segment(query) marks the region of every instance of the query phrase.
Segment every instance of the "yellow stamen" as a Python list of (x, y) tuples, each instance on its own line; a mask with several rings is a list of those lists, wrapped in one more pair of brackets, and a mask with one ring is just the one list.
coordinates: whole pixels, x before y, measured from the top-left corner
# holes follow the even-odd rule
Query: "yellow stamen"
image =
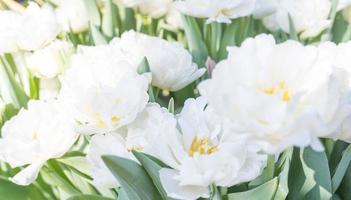
[(195, 153), (199, 153), (200, 155), (204, 155), (204, 154), (208, 155), (213, 153), (219, 150), (217, 146), (211, 146), (208, 138), (201, 138), (195, 137), (192, 142), (192, 143), (188, 152), (189, 156), (193, 157)]
[(268, 88), (259, 89), (262, 91), (267, 94), (272, 95), (277, 95), (277, 94), (281, 95), (282, 100), (286, 102), (288, 102), (289, 101), (291, 96), (288, 87), (286, 85), (285, 81), (280, 81), (278, 84), (278, 85)]
[(119, 121), (120, 119), (120, 117), (116, 115), (114, 115), (111, 117), (111, 121), (115, 123)]
[(36, 140), (38, 136), (37, 132), (34, 132), (32, 135), (32, 140)]
[(162, 91), (162, 95), (166, 97), (170, 95), (170, 91), (167, 89), (163, 89)]

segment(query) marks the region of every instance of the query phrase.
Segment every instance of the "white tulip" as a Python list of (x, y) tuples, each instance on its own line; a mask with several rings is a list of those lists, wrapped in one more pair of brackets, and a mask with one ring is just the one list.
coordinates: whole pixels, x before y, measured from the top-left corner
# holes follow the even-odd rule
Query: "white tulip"
[(137, 65), (141, 62), (144, 57), (146, 57), (149, 63), (152, 76), (152, 85), (165, 90), (176, 91), (181, 89), (188, 85), (202, 76), (205, 72), (205, 68), (198, 69), (197, 65), (192, 62), (192, 56), (180, 43), (174, 42), (169, 42), (160, 38), (149, 36), (141, 33), (137, 33), (133, 31), (130, 31), (123, 34), (120, 39), (113, 41), (113, 45), (127, 57)]
[(2, 129), (2, 137), (0, 140), (1, 151), (0, 156), (1, 160), (7, 162), (12, 168), (28, 165), (11, 179), (15, 183), (21, 185), (27, 185), (35, 181), (41, 168), (48, 159), (60, 157), (69, 150), (76, 140), (78, 136), (73, 130), (72, 122), (70, 119), (69, 114), (65, 113), (58, 101), (51, 101), (48, 102), (32, 100), (28, 104), (28, 109), (21, 109), (19, 113), (10, 120), (6, 122)]
[(89, 28), (89, 16), (85, 6), (84, 0), (58, 0), (57, 2), (57, 6), (58, 6), (55, 11), (56, 13), (57, 19), (64, 31), (69, 32), (79, 33), (85, 31)]
[(178, 117), (178, 120), (182, 133), (168, 134), (164, 137), (160, 136), (160, 143), (166, 144), (167, 148), (162, 151), (171, 151), (169, 159), (160, 159), (174, 169), (164, 168), (160, 170), (160, 176), (161, 182), (169, 197), (177, 199), (192, 200), (202, 197), (209, 198), (209, 189), (212, 184), (219, 186), (227, 187), (244, 182), (252, 180), (259, 175), (266, 161), (266, 155), (258, 154), (259, 148), (255, 145), (247, 142), (245, 138), (241, 136), (233, 137), (234, 135), (230, 126), (222, 126), (211, 110), (205, 109), (206, 104), (202, 98), (196, 100), (192, 99), (187, 100), (182, 111)]
[(261, 143), (267, 153), (279, 153), (289, 146), (295, 146), (304, 147), (310, 145), (316, 150), (322, 150), (323, 148), (319, 141), (318, 137), (326, 137), (339, 127), (344, 116), (338, 112), (343, 105), (343, 94), (334, 72), (334, 52), (331, 43), (326, 43), (318, 47), (310, 46), (304, 46), (297, 42), (291, 40), (277, 45), (271, 35), (260, 35), (255, 38), (249, 38), (239, 47), (230, 47), (228, 59), (219, 63), (213, 72), (212, 79), (200, 83), (199, 88), (200, 92), (219, 115), (243, 126), (250, 135)]
[(26, 60), (27, 66), (34, 76), (41, 78), (50, 79), (56, 77), (62, 73), (64, 69), (68, 67), (70, 57), (74, 52), (74, 48), (72, 44), (68, 42), (56, 40), (49, 45), (32, 53), (28, 55)]
[(133, 8), (139, 11), (141, 14), (149, 16), (153, 18), (159, 18), (167, 14), (172, 5), (173, 1), (174, 0), (114, 0), (114, 2), (118, 5), (122, 5), (126, 7)]
[(169, 11), (173, 2), (173, 0), (145, 0), (138, 4), (137, 8), (141, 14), (149, 16), (153, 18), (159, 18), (167, 14)]
[(18, 49), (17, 40), (17, 36), (19, 33), (21, 22), (21, 18), (20, 14), (10, 11), (8, 11), (0, 10), (0, 25), (1, 23), (0, 30), (0, 54), (16, 52)]
[(183, 14), (195, 17), (202, 18), (207, 18), (208, 23), (216, 22), (221, 23), (231, 23), (231, 20), (237, 18), (251, 15), (254, 11), (255, 7), (255, 0), (189, 0), (179, 1), (179, 0), (175, 2), (176, 8)]
[(338, 139), (346, 141), (351, 143), (351, 128), (350, 124), (351, 120), (351, 114), (350, 110), (351, 102), (351, 59), (349, 53), (351, 50), (351, 41), (346, 43), (340, 43), (339, 45), (331, 44), (329, 45), (330, 51), (335, 52), (335, 56), (334, 65), (336, 68), (337, 73), (335, 79), (335, 83), (339, 83), (341, 90), (344, 94), (342, 100), (344, 101), (342, 102), (344, 106), (340, 106), (339, 112), (334, 118), (342, 117), (347, 115), (348, 116), (343, 118), (344, 120), (341, 126), (336, 129), (330, 137), (334, 139)]
[(53, 9), (45, 4), (41, 9), (36, 3), (30, 2), (28, 6), (22, 15), (11, 11), (0, 11), (0, 54), (5, 53), (11, 53), (15, 52), (19, 50), (28, 50), (26, 51), (36, 50), (42, 48), (56, 38), (56, 37), (60, 30)]
[(59, 34), (60, 30), (54, 11), (50, 6), (46, 5), (40, 7), (36, 4), (31, 1), (23, 14), (20, 27), (17, 38), (17, 42), (20, 49), (29, 51), (38, 49), (42, 48), (48, 44), (55, 39), (58, 34)]
[(172, 28), (176, 30), (178, 29), (182, 29), (184, 28), (183, 26), (182, 17), (181, 13), (172, 6), (172, 7), (167, 14), (165, 18), (165, 20), (166, 24), (170, 26)]
[(81, 47), (76, 55), (72, 56), (71, 67), (65, 72), (61, 78), (62, 85), (59, 97), (63, 99), (74, 111), (74, 117), (77, 122), (77, 131), (88, 134), (101, 133), (106, 133), (114, 130), (131, 122), (136, 118), (137, 114), (145, 108), (149, 98), (147, 93), (149, 82), (147, 75), (138, 75), (134, 66), (127, 61), (122, 59), (122, 55), (115, 51), (110, 46), (106, 45), (105, 46), (87, 47)]
[[(278, 27), (284, 31), (284, 32), (289, 33), (290, 29), (289, 16), (290, 15), (295, 29), (297, 33), (301, 33), (300, 38), (304, 39), (317, 36), (323, 31), (331, 25), (331, 21), (328, 18), (331, 8), (331, 4), (329, 0), (278, 0), (277, 5), (276, 12), (264, 19), (264, 23), (270, 28), (274, 27), (274, 28)], [(272, 30), (275, 31), (275, 29)]]
[(272, 14), (275, 12), (278, 6), (278, 1), (280, 0), (256, 0), (255, 8), (253, 14), (254, 17), (257, 18), (262, 18)]
[(162, 158), (167, 158), (172, 155), (167, 155), (168, 151), (162, 151), (158, 150), (164, 145), (159, 142), (159, 135), (167, 135), (173, 131), (177, 131), (176, 126), (176, 121), (172, 114), (171, 114), (164, 108), (160, 108), (159, 104), (151, 104), (150, 102), (143, 112), (139, 114), (135, 121), (128, 125), (124, 128), (120, 129), (116, 132), (105, 134), (93, 135), (88, 151), (87, 158), (91, 167), (94, 184), (101, 187), (110, 188), (115, 188), (119, 185), (111, 173), (103, 162), (101, 158), (102, 155), (114, 155), (130, 159), (136, 161), (131, 151), (134, 150), (144, 152)]

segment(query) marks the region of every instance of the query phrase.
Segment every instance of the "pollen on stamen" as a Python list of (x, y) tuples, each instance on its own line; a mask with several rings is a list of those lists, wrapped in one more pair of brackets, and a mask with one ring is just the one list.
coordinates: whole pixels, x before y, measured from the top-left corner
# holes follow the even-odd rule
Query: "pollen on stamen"
[(195, 137), (193, 140), (188, 152), (189, 156), (192, 157), (193, 157), (195, 153), (199, 153), (201, 155), (208, 155), (213, 153), (217, 151), (218, 151), (218, 147), (215, 145), (211, 145), (208, 138), (201, 138)]
[(36, 140), (38, 136), (37, 132), (32, 133), (32, 137), (31, 135), (32, 140)]
[(119, 121), (120, 119), (120, 117), (116, 115), (114, 115), (111, 117), (111, 121), (115, 123)]

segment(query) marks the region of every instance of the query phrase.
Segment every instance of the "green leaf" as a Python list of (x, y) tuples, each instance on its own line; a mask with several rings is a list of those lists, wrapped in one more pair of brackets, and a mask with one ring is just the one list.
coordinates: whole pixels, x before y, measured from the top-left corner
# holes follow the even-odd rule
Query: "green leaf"
[(136, 20), (135, 15), (136, 17), (134, 10), (130, 8), (123, 8), (122, 10), (124, 11), (123, 20), (122, 18), (123, 31), (127, 31), (130, 30), (135, 29), (136, 25)]
[(11, 182), (6, 178), (4, 177), (0, 177), (0, 198), (6, 200), (45, 200), (45, 198), (37, 188), (32, 185), (33, 186), (20, 186), (15, 184)]
[(351, 146), (350, 144), (344, 152), (341, 159), (332, 178), (332, 179), (333, 192), (337, 192), (336, 191), (339, 187), (343, 179), (348, 168), (350, 164), (351, 158)]
[(98, 194), (95, 189), (91, 186), (91, 182), (92, 178), (82, 173), (75, 168), (67, 165), (61, 164), (62, 171), (75, 188), (76, 188), (80, 191), (85, 194), (91, 194), (93, 195)]
[(138, 74), (143, 74), (149, 72), (150, 72), (150, 66), (148, 61), (146, 57), (144, 57), (139, 65), (137, 70)]
[(112, 200), (114, 199), (99, 196), (95, 195), (89, 195), (83, 194), (81, 195), (75, 195), (68, 198), (67, 200)]
[(293, 150), (294, 149), (290, 148), (286, 150), (285, 151), (281, 157), (282, 161), (278, 167), (280, 172), (278, 178), (279, 182), (276, 193), (274, 197), (274, 200), (285, 200), (289, 192), (288, 181), (288, 179), (290, 167), (292, 156)]
[(227, 47), (230, 46), (235, 45), (235, 36), (236, 30), (238, 26), (238, 23), (232, 22), (231, 24), (227, 26), (224, 32), (219, 51), (219, 60), (225, 59), (226, 58), (228, 53), (227, 52)]
[(174, 101), (173, 96), (169, 101), (168, 106), (168, 110), (170, 113), (174, 113), (175, 111)]
[(342, 199), (351, 199), (351, 189), (350, 191), (351, 185), (351, 164), (346, 171), (346, 173), (339, 188), (338, 189), (337, 193), (341, 198)]
[(278, 178), (276, 177), (268, 182), (255, 188), (244, 192), (232, 193), (227, 195), (227, 200), (271, 200), (274, 196), (278, 186)]
[(310, 148), (300, 149), (295, 148), (293, 155), (292, 163), (289, 174), (289, 199), (330, 199), (332, 196), (332, 190), (330, 172), (327, 157), (325, 152), (316, 152)]
[(128, 198), (127, 193), (122, 189), (124, 188), (120, 188), (118, 191), (118, 199), (116, 200), (132, 200)]
[(87, 13), (89, 13), (90, 21), (91, 25), (94, 26), (100, 27), (101, 25), (101, 18), (98, 6), (97, 5), (96, 0), (84, 0), (86, 9), (87, 9)]
[(151, 157), (143, 153), (138, 153), (140, 152), (133, 151), (134, 156), (136, 157), (148, 174), (151, 178), (154, 184), (158, 190), (161, 195), (162, 199), (166, 200), (170, 198), (167, 197), (167, 194), (163, 188), (159, 177), (159, 170), (166, 166), (165, 165), (161, 165), (153, 160)]
[(262, 171), (261, 175), (254, 180), (249, 183), (249, 188), (252, 188), (262, 184), (270, 180), (274, 177), (275, 167), (275, 156), (273, 155), (269, 155), (267, 160), (267, 164), (263, 171)]
[(0, 61), (0, 89), (1, 95), (4, 101), (8, 103), (12, 103), (17, 108), (26, 107), (27, 103), (29, 99), (24, 90), (22, 86), (16, 81), (15, 76), (9, 65), (6, 61), (5, 59), (1, 58)]
[(50, 163), (50, 160), (47, 164), (49, 165), (43, 167), (40, 173), (45, 181), (46, 182), (51, 185), (59, 188), (66, 192), (67, 194), (74, 195), (79, 193), (79, 192), (72, 184), (60, 169), (57, 168), (59, 167), (52, 159)]
[(110, 40), (111, 39), (115, 36), (115, 31), (117, 27), (117, 20), (119, 16), (118, 15), (118, 10), (114, 3), (113, 4), (112, 0), (106, 0), (105, 3), (105, 11), (103, 16), (102, 25), (102, 31), (106, 37), (107, 36)]
[(108, 43), (106, 38), (105, 37), (99, 30), (95, 25), (91, 24), (90, 23), (90, 28), (91, 36), (95, 45), (101, 45), (106, 44)]
[(222, 27), (220, 23), (211, 23), (210, 26), (210, 31), (211, 29), (210, 36), (210, 52), (211, 58), (215, 60), (216, 61), (218, 61), (218, 53), (222, 36)]
[(298, 35), (296, 31), (294, 23), (289, 13), (288, 17), (289, 21), (289, 29), (290, 39), (292, 39), (298, 41)]
[(147, 173), (140, 165), (133, 161), (123, 158), (115, 156), (102, 156), (103, 161), (121, 185), (127, 195), (129, 199), (136, 200), (157, 200), (162, 199), (159, 193)]
[(89, 176), (91, 173), (91, 171), (88, 163), (86, 159), (86, 157), (77, 156), (74, 156), (70, 157), (66, 157), (58, 159), (57, 160), (57, 161), (74, 168), (84, 174)]
[(200, 67), (204, 65), (206, 60), (208, 56), (208, 51), (201, 34), (200, 29), (194, 18), (186, 16), (183, 16), (183, 23), (186, 36), (190, 51), (193, 56), (194, 60)]

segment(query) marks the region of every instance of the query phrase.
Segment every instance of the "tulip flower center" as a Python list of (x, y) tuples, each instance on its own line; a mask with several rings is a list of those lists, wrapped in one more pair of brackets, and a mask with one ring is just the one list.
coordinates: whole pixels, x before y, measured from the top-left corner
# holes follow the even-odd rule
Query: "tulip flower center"
[(217, 151), (218, 151), (218, 149), (217, 145), (211, 145), (209, 139), (207, 138), (201, 138), (195, 137), (192, 142), (190, 148), (188, 152), (189, 156), (193, 157), (195, 153), (199, 153), (201, 155), (208, 155), (213, 153)]
[(279, 95), (283, 101), (288, 102), (290, 100), (291, 96), (291, 94), (287, 86), (286, 85), (285, 81), (281, 81), (276, 85), (275, 85), (271, 87), (258, 89), (260, 90), (267, 94), (272, 95)]
[(37, 140), (38, 134), (39, 133), (36, 132), (32, 133), (32, 137), (31, 135), (32, 140)]
[[(107, 126), (106, 122), (102, 116), (100, 115), (102, 114), (96, 113), (95, 114), (95, 118), (97, 122), (97, 126), (100, 128), (106, 128)], [(120, 119), (120, 117), (116, 115), (112, 115), (110, 119), (112, 123), (117, 123)]]

